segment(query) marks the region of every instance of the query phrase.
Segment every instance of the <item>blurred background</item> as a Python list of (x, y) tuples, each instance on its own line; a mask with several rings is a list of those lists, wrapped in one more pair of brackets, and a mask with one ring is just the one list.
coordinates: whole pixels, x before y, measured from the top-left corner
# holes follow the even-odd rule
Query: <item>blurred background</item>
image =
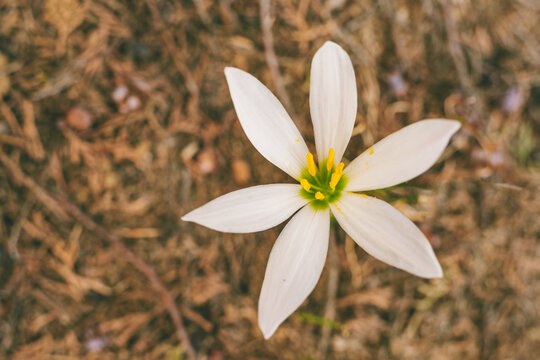
[[(182, 0), (0, 0), (0, 359), (193, 359), (379, 359), (530, 359), (540, 352), (540, 4), (533, 0), (369, 1), (323, 0)], [(327, 39), (337, 42), (350, 54), (357, 78), (359, 106), (353, 137), (344, 156), (349, 160), (386, 135), (414, 121), (435, 116), (460, 120), (463, 125), (437, 164), (426, 174), (400, 187), (376, 193), (412, 219), (429, 238), (444, 269), (444, 279), (427, 281), (376, 261), (342, 233), (337, 234), (319, 284), (303, 306), (284, 323), (270, 340), (265, 341), (257, 326), (257, 302), (268, 256), (282, 226), (255, 234), (239, 235), (218, 233), (179, 219), (182, 215), (220, 195), (251, 185), (293, 181), (258, 154), (243, 132), (236, 117), (223, 72), (225, 66), (236, 66), (256, 76), (281, 99), (313, 151), (314, 145), (308, 102), (310, 63), (314, 53)]]

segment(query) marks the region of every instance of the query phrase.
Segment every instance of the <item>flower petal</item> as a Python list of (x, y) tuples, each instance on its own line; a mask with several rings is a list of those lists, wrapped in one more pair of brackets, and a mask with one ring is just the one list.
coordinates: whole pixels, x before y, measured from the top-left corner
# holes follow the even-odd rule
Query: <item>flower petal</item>
[(308, 202), (300, 196), (301, 186), (296, 184), (270, 184), (250, 187), (232, 192), (217, 198), (183, 216), (181, 220), (194, 222), (212, 229), (223, 232), (242, 233), (261, 231), (277, 225), (289, 218), (293, 213)]
[(306, 163), (305, 156), (309, 151), (299, 131), (277, 98), (258, 80), (248, 73), (236, 68), (226, 67), (225, 73), (236, 112), (243, 129), (255, 148), (268, 160), (294, 178), (298, 179)]
[(335, 152), (335, 163), (339, 163), (350, 139), (356, 116), (357, 108), (357, 91), (354, 70), (349, 56), (339, 45), (328, 41), (318, 50), (312, 61), (310, 85), (310, 107), (319, 162), (328, 157), (329, 149), (333, 148)]
[(429, 242), (420, 230), (406, 217), (386, 202), (368, 196), (349, 193), (343, 193), (342, 198), (335, 204), (331, 204), (331, 209), (337, 221), (353, 240), (369, 254), (386, 263), (421, 277), (428, 278), (437, 278), (442, 277), (442, 271)]
[(329, 210), (317, 211), (308, 205), (300, 210), (285, 227), (276, 241), (269, 258), (259, 301), (259, 310), (258, 315), (259, 325), (265, 338), (268, 339), (285, 319), (296, 310), (312, 291), (317, 283), (325, 263), (328, 246), (330, 222)]
[(431, 119), (417, 122), (405, 127), (383, 139), (361, 154), (346, 167), (344, 173), (348, 178), (347, 191), (362, 191), (389, 187), (409, 180), (423, 173), (433, 165), (442, 153), (452, 135), (462, 126), (457, 120)]

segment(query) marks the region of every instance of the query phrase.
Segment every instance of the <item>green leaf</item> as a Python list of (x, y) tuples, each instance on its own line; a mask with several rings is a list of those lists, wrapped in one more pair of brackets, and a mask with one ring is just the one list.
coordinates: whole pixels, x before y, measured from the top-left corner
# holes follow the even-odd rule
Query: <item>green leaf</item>
[(341, 328), (342, 324), (338, 322), (329, 319), (316, 315), (310, 313), (300, 312), (298, 315), (302, 321), (316, 325), (329, 327), (334, 329), (338, 329)]

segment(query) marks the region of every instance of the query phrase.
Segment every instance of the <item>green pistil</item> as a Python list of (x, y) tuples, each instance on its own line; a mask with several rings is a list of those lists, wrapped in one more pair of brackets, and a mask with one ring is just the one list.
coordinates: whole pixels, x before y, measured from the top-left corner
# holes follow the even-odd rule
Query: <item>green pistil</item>
[[(318, 170), (314, 176), (310, 175), (307, 168), (304, 168), (301, 174), (301, 179), (306, 179), (311, 186), (309, 190), (306, 190), (302, 187), (300, 191), (301, 196), (310, 202), (312, 207), (317, 210), (323, 210), (328, 208), (330, 204), (339, 200), (344, 189), (347, 183), (347, 178), (343, 174), (333, 190), (330, 186), (331, 175), (336, 171), (336, 166), (333, 166), (329, 172), (327, 169), (327, 160), (325, 159), (318, 165)], [(324, 195), (324, 199), (320, 200), (316, 199), (315, 195), (318, 191)]]

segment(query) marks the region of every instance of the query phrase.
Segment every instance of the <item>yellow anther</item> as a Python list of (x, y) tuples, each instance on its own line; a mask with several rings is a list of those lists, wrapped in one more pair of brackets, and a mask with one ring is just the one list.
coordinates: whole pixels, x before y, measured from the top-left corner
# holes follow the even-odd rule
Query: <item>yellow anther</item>
[(370, 148), (369, 151), (369, 155), (372, 155), (374, 152), (373, 148)]
[(324, 193), (323, 195), (322, 193), (318, 191), (317, 193), (316, 191), (315, 197), (317, 200), (321, 200), (325, 199)]
[(366, 198), (367, 198), (367, 195), (365, 194), (360, 194), (361, 197)]
[(343, 172), (344, 167), (344, 163), (342, 162), (340, 162), (337, 166), (335, 172), (340, 174), (340, 176)]
[(331, 179), (330, 180), (329, 185), (332, 190), (335, 190), (335, 188), (340, 180), (342, 176), (344, 165), (343, 161), (342, 163), (341, 161), (336, 168), (335, 172), (331, 175)]
[(334, 161), (334, 149), (332, 148), (329, 149), (329, 154), (327, 162), (327, 170), (330, 171), (332, 169)]
[(335, 172), (331, 175), (331, 177), (329, 185), (332, 190), (335, 190), (335, 188), (337, 185), (342, 175), (342, 174)]
[(306, 155), (308, 170), (308, 171), (311, 176), (315, 176), (317, 172), (317, 169), (314, 161), (313, 156), (309, 151)]
[(302, 186), (305, 189), (303, 190), (309, 191), (311, 187), (311, 183), (310, 185), (309, 182), (305, 179), (301, 179), (300, 182)]

